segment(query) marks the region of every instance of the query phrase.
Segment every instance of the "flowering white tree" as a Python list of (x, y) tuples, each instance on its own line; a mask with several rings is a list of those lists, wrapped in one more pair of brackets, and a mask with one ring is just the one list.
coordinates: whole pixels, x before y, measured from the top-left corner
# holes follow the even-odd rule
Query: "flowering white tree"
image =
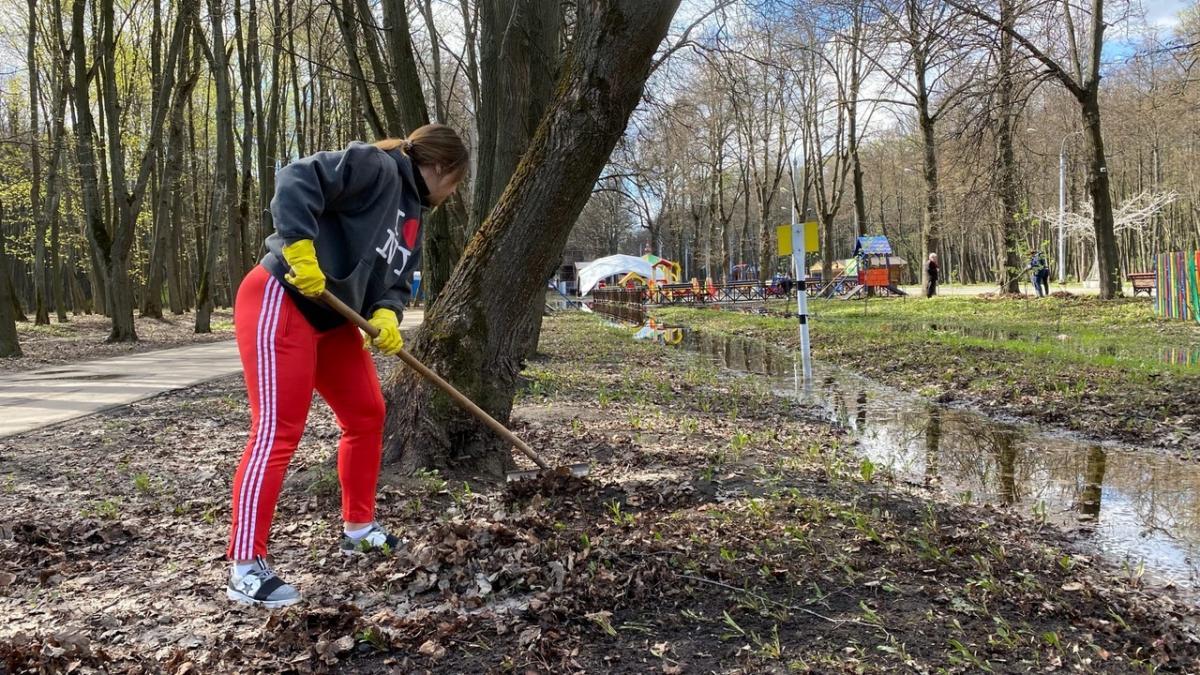
[[(1160, 211), (1179, 198), (1179, 194), (1173, 191), (1153, 192), (1145, 190), (1123, 201), (1113, 212), (1114, 233), (1129, 231), (1144, 232)], [(1041, 220), (1051, 224), (1057, 229), (1064, 220), (1067, 232), (1089, 242), (1095, 242), (1095, 231), (1093, 225), (1093, 205), (1089, 200), (1078, 213), (1067, 213), (1062, 221), (1057, 213), (1044, 213), (1037, 215)]]

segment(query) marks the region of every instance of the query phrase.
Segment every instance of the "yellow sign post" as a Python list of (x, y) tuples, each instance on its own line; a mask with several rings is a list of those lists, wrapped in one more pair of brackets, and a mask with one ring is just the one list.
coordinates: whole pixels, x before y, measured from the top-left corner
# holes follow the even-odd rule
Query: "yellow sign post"
[[(793, 254), (792, 239), (792, 225), (781, 225), (776, 228), (777, 246), (777, 255), (781, 257)], [(804, 253), (810, 253), (819, 251), (819, 240), (818, 223), (814, 221), (804, 222)]]

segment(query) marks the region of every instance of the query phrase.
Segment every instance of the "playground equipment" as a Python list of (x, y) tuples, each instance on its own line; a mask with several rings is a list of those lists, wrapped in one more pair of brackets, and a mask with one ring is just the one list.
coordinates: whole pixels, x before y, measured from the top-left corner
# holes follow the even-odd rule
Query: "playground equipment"
[(1158, 255), (1156, 261), (1157, 268), (1155, 310), (1157, 314), (1166, 318), (1200, 321), (1200, 251), (1166, 253)]
[(661, 283), (677, 283), (681, 275), (681, 268), (679, 264), (650, 254), (640, 257), (618, 254), (597, 259), (579, 267), (579, 296), (586, 295), (605, 279), (620, 275), (619, 285), (627, 287), (647, 286), (651, 281)]
[(821, 297), (830, 297), (845, 300), (861, 297), (870, 294), (888, 294), (900, 296), (908, 295), (899, 288), (903, 268), (908, 264), (905, 260), (895, 255), (886, 236), (865, 236), (856, 238), (854, 258), (836, 261), (831, 270), (832, 276), (828, 276), (819, 264), (813, 266), (814, 270), (820, 269), (824, 282), (816, 294)]
[(859, 289), (852, 292), (850, 297), (863, 292), (889, 293), (900, 296), (908, 295), (899, 288), (903, 266), (907, 264), (905, 260), (894, 255), (889, 240), (884, 236), (865, 236), (856, 238), (855, 257), (859, 262), (858, 273)]

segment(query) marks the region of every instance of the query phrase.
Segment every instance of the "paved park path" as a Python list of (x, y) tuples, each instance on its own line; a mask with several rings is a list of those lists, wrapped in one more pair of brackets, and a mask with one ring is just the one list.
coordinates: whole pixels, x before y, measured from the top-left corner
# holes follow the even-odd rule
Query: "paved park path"
[[(43, 369), (0, 375), (0, 438), (83, 416), (210, 380), (239, 373), (241, 366), (235, 341), (224, 341), (139, 353), (92, 361), (70, 363)], [(424, 315), (419, 309), (405, 312), (402, 328), (407, 331), (420, 325)]]

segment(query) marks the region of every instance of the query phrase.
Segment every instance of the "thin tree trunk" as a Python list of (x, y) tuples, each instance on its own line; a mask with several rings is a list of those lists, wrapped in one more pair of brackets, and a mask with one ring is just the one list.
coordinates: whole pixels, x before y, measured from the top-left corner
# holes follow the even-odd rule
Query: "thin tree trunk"
[[(154, 231), (146, 291), (141, 312), (143, 316), (161, 319), (163, 287), (176, 256), (172, 207), (180, 190), (179, 180), (183, 167), (184, 117), (187, 101), (199, 77), (199, 50), (192, 52), (190, 73), (188, 68), (189, 52), (186, 37), (179, 63), (179, 86), (175, 93), (171, 108), (164, 163), (159, 191), (156, 197)], [(175, 314), (181, 313), (177, 288), (172, 294), (171, 307)]]
[[(213, 233), (225, 232), (226, 277), (231, 300), (248, 266), (244, 261), (244, 238), (236, 208), (237, 178), (235, 173), (233, 121), (233, 104), (224, 32), (223, 0), (209, 0), (209, 11), (211, 19), (212, 45), (199, 41), (204, 48), (213, 75), (216, 100), (215, 122), (216, 136), (216, 156), (210, 216), (210, 245), (220, 240), (213, 238)], [(211, 269), (207, 262), (215, 260), (215, 251), (210, 249), (207, 253), (206, 265), (209, 269), (208, 277), (201, 286), (197, 300), (198, 308), (195, 329), (197, 333), (211, 332), (209, 321), (216, 299), (213, 289)]]
[(41, 160), (41, 139), (39, 115), (40, 108), (39, 91), (39, 72), (37, 56), (37, 0), (28, 0), (27, 61), (28, 70), (30, 127), (29, 134), (31, 167), (30, 188), (30, 206), (35, 218), (34, 237), (34, 271), (33, 276), (35, 325), (49, 325), (49, 293), (46, 239), (48, 224), (47, 215), (42, 203), (41, 190), (42, 171)]

